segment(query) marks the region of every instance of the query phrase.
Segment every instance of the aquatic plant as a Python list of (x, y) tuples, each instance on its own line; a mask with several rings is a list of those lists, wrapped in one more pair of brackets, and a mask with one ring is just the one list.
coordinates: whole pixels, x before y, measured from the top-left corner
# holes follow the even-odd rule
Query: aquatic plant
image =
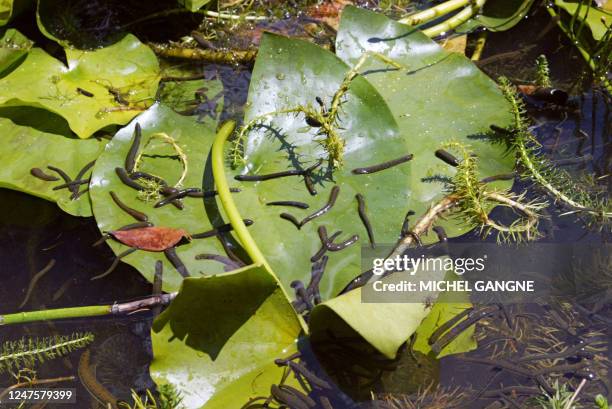
[(537, 86), (544, 87), (551, 87), (550, 72), (549, 65), (546, 56), (542, 54), (542, 55), (538, 56), (536, 60), (536, 78), (535, 82)]
[(595, 221), (607, 223), (612, 215), (612, 210), (607, 200), (594, 195), (589, 187), (577, 183), (567, 171), (558, 168), (540, 152), (541, 146), (529, 129), (525, 113), (524, 103), (518, 95), (516, 89), (506, 77), (499, 77), (500, 88), (510, 105), (513, 118), (513, 125), (508, 130), (494, 128), (501, 138), (516, 153), (519, 176), (533, 182), (550, 196), (555, 203), (569, 209), (566, 214), (578, 213), (589, 216)]
[(158, 398), (156, 399), (153, 393), (148, 388), (143, 399), (136, 391), (132, 390), (132, 394), (133, 404), (131, 405), (126, 402), (119, 402), (117, 407), (124, 409), (179, 409), (184, 407), (182, 404), (183, 399), (181, 395), (172, 384), (165, 383), (159, 386), (158, 391)]
[[(539, 237), (538, 224), (540, 216), (537, 212), (543, 208), (543, 204), (537, 201), (525, 202), (524, 194), (516, 195), (506, 191), (492, 191), (487, 188), (486, 184), (477, 178), (477, 159), (466, 145), (453, 141), (444, 144), (443, 148), (455, 150), (461, 154), (461, 161), (457, 162), (456, 173), (450, 184), (450, 194), (457, 198), (458, 207), (455, 215), (468, 225), (477, 227), (486, 235), (493, 231), (497, 233), (498, 241), (512, 241), (533, 240)], [(508, 226), (500, 224), (489, 217), (489, 211), (493, 203), (509, 207), (520, 212), (523, 216), (518, 218)]]
[(541, 396), (533, 398), (534, 402), (542, 409), (574, 409), (577, 407), (571, 404), (574, 393), (568, 389), (567, 384), (559, 384), (559, 380), (556, 380), (553, 385), (554, 393), (550, 394), (544, 391), (543, 391)]
[(381, 54), (373, 52), (366, 52), (346, 74), (342, 82), (333, 95), (328, 108), (321, 98), (317, 98), (318, 109), (309, 103), (305, 105), (300, 104), (294, 107), (270, 112), (255, 117), (242, 127), (233, 141), (233, 145), (230, 154), (230, 163), (235, 167), (245, 164), (244, 155), (244, 144), (251, 130), (264, 125), (274, 116), (291, 114), (304, 116), (306, 122), (310, 127), (318, 129), (316, 134), (318, 138), (314, 140), (321, 145), (328, 155), (328, 159), (331, 170), (341, 168), (343, 164), (343, 155), (346, 142), (339, 133), (341, 107), (345, 100), (346, 95), (354, 79), (358, 76), (363, 65), (371, 58), (377, 59), (394, 68), (401, 68), (400, 64)]
[(68, 336), (59, 335), (41, 338), (25, 338), (15, 341), (8, 341), (3, 344), (0, 350), (0, 373), (7, 372), (12, 372), (26, 367), (31, 369), (37, 365), (49, 360), (64, 356), (91, 343), (94, 339), (94, 335), (90, 333), (74, 333)]

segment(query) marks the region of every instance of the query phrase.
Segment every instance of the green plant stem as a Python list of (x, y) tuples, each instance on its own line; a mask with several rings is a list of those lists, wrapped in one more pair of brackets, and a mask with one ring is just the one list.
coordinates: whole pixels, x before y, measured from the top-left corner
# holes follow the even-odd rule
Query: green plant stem
[(465, 6), (470, 3), (470, 0), (449, 0), (445, 2), (408, 16), (401, 19), (398, 22), (412, 26), (423, 24), (436, 18), (447, 14), (453, 11)]
[(0, 327), (4, 325), (20, 324), (38, 321), (45, 321), (61, 319), (78, 318), (112, 315), (120, 315), (150, 308), (159, 305), (167, 305), (177, 296), (177, 292), (147, 297), (139, 300), (119, 304), (115, 303), (110, 305), (74, 307), (23, 312), (10, 314), (0, 315)]
[(254, 263), (263, 265), (270, 271), (272, 270), (248, 230), (232, 198), (225, 174), (223, 149), (226, 141), (233, 132), (236, 125), (232, 120), (224, 124), (219, 130), (212, 146), (212, 167), (213, 175), (218, 195), (224, 210), (234, 230), (246, 252)]
[(423, 33), (429, 37), (432, 38), (455, 29), (462, 24), (466, 22), (477, 14), (484, 5), (487, 0), (474, 0), (473, 3), (467, 6), (460, 12), (441, 23), (423, 30)]
[[(553, 7), (545, 7), (552, 18), (557, 19), (558, 23), (558, 26), (573, 43), (587, 64), (593, 72), (597, 72), (597, 68), (594, 60), (589, 53), (572, 34), (562, 23), (560, 17)], [(612, 93), (612, 83), (606, 78), (604, 77), (599, 79), (604, 86), (611, 95)]]
[(488, 35), (488, 31), (481, 31), (478, 35), (475, 47), (473, 52), (470, 58), (473, 61), (479, 61), (481, 57), (486, 44), (486, 40)]

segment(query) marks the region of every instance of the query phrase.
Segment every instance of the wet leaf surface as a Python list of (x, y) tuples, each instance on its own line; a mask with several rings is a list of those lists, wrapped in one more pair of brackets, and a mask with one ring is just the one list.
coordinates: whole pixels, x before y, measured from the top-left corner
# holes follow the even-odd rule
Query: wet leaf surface
[(33, 43), (17, 30), (13, 29), (7, 29), (2, 35), (0, 39), (0, 78), (4, 76), (7, 71), (17, 65), (20, 61), (29, 51), (32, 47)]
[[(209, 117), (204, 123), (198, 123), (195, 116), (182, 116), (165, 106), (156, 104), (118, 132), (108, 144), (104, 152), (97, 161), (92, 178), (91, 191), (94, 214), (101, 232), (115, 231), (136, 221), (114, 203), (110, 195), (112, 190), (124, 204), (145, 214), (155, 227), (170, 228), (177, 232), (180, 228), (192, 235), (213, 229), (212, 221), (216, 227), (225, 223), (214, 198), (205, 199), (190, 196), (183, 199), (184, 209), (180, 210), (171, 205), (153, 208), (158, 199), (145, 202), (139, 198), (138, 191), (122, 183), (116, 173), (115, 168), (125, 166), (125, 159), (132, 144), (132, 136), (137, 121), (142, 128), (141, 150), (143, 157), (139, 170), (161, 177), (172, 186), (180, 179), (182, 167), (173, 149), (155, 139), (147, 145), (152, 134), (164, 133), (173, 138), (187, 156), (188, 170), (183, 183), (183, 188), (200, 187), (203, 182), (212, 190), (212, 176), (205, 172), (205, 166), (217, 123)], [(190, 240), (176, 247), (176, 252), (192, 276), (215, 274), (223, 271), (223, 264), (208, 260), (195, 260), (196, 255), (205, 253), (226, 255), (217, 237)], [(156, 259), (164, 261), (163, 279), (165, 291), (177, 291), (183, 278), (162, 253), (139, 250), (122, 259), (140, 271), (148, 280), (152, 281)], [(128, 248), (113, 239), (107, 242), (117, 255), (123, 252)], [(221, 89), (220, 84), (212, 82), (210, 88)]]
[[(60, 134), (42, 131), (30, 126), (18, 125), (14, 121), (19, 122), (21, 118), (14, 111), (0, 108), (0, 115), (9, 117), (0, 117), (0, 140), (2, 144), (0, 150), (0, 163), (4, 164), (0, 169), (0, 187), (21, 191), (51, 201), (57, 202), (58, 206), (68, 213), (77, 216), (92, 216), (88, 193), (83, 194), (76, 200), (71, 200), (71, 192), (67, 189), (53, 190), (53, 188), (64, 183), (57, 173), (47, 168), (47, 166), (57, 167), (65, 171), (71, 178), (75, 178), (81, 169), (100, 154), (104, 147), (104, 142), (93, 139), (89, 140), (81, 140), (64, 136)], [(57, 177), (59, 181), (47, 181), (34, 177), (31, 173), (31, 168), (40, 168), (46, 174)], [(38, 112), (29, 110), (29, 113), (48, 125), (57, 119), (44, 111)], [(88, 185), (84, 185), (79, 187), (83, 191)]]
[(204, 408), (208, 409), (239, 408), (254, 396), (269, 396), (271, 383), (279, 383), (283, 370), (274, 364), (274, 359), (286, 357), (296, 351), (296, 340), (301, 330), (299, 321), (281, 288), (273, 277), (264, 267), (253, 265), (237, 271), (212, 277), (190, 278), (185, 280), (178, 296), (154, 323), (152, 335), (154, 359), (151, 365), (151, 375), (158, 384), (172, 383), (183, 393), (185, 406), (189, 408)]
[(74, 132), (81, 138), (88, 138), (96, 131), (112, 124), (125, 124), (151, 104), (159, 81), (159, 69), (157, 59), (151, 50), (132, 35), (126, 35), (121, 41), (111, 46), (93, 51), (65, 50), (68, 67), (39, 48), (33, 48), (19, 67), (3, 78), (0, 84), (0, 106), (28, 106), (44, 108), (65, 118)]

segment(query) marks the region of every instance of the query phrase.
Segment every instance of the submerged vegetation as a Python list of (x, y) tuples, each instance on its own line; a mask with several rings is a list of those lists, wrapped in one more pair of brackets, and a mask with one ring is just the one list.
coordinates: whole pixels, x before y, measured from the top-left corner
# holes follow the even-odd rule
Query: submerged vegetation
[[(2, 334), (0, 360), (0, 400), (15, 389), (57, 384), (78, 389), (77, 405), (117, 409), (242, 408), (340, 409), (373, 408), (414, 409), (497, 407), (566, 409), (609, 406), (610, 257), (606, 258), (612, 212), (610, 201), (610, 2), (555, 0), (544, 5), (531, 0), (359, 1), (191, 0), (154, 2), (69, 0), (63, 5), (41, 0), (35, 6), (12, 0), (0, 4), (0, 151), (0, 186), (55, 203), (71, 217), (55, 224), (29, 215), (23, 225), (41, 229), (23, 242), (10, 238), (11, 264), (0, 316)], [(498, 251), (580, 239), (581, 234), (600, 247), (591, 254), (574, 254), (566, 267), (554, 263), (566, 246), (538, 256), (558, 270), (549, 279), (550, 298), (527, 295), (522, 303), (476, 302), (467, 292), (453, 298), (438, 290), (421, 299), (370, 301), (374, 281), (392, 282), (401, 275), (385, 263), (406, 254), (449, 259), (459, 256), (454, 245), (494, 245)], [(370, 253), (385, 262), (380, 278), (367, 264)], [(8, 195), (16, 213), (29, 211)], [(537, 35), (521, 37), (522, 29), (542, 30)], [(65, 324), (73, 335), (56, 335)], [(37, 271), (39, 253), (47, 266)]]

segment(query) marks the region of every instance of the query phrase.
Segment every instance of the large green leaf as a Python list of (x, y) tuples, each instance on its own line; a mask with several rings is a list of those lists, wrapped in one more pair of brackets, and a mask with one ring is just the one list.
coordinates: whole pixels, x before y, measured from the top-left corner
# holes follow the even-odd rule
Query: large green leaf
[(211, 2), (211, 0), (179, 0), (179, 2), (182, 6), (191, 11), (196, 11), (200, 9), (205, 5)]
[[(182, 168), (172, 149), (154, 142), (144, 150), (150, 136), (156, 133), (165, 133), (174, 139), (187, 156), (188, 172), (182, 187), (201, 187), (207, 158), (214, 136), (216, 121), (209, 118), (203, 123), (197, 123), (195, 117), (181, 116), (163, 105), (156, 104), (118, 132), (108, 144), (96, 164), (92, 178), (91, 193), (93, 210), (99, 229), (105, 233), (136, 221), (121, 210), (111, 199), (109, 192), (114, 191), (122, 201), (129, 206), (147, 214), (150, 222), (159, 227), (181, 228), (192, 234), (212, 230), (212, 222), (217, 226), (224, 223), (214, 199), (185, 198), (183, 211), (169, 205), (154, 209), (155, 201), (145, 202), (138, 197), (138, 192), (122, 183), (115, 172), (115, 168), (124, 167), (125, 159), (132, 143), (132, 138), (136, 121), (142, 128), (142, 138), (141, 149), (145, 154), (140, 170), (162, 177), (172, 185), (179, 179)], [(216, 237), (195, 240), (176, 248), (177, 253), (192, 275), (197, 276), (201, 273), (213, 274), (223, 272), (222, 264), (211, 261), (196, 261), (195, 256), (202, 253), (224, 254), (223, 248)], [(164, 291), (177, 291), (183, 278), (169, 262), (163, 253), (139, 251), (121, 259), (136, 268), (149, 280), (153, 279), (155, 260), (164, 260)], [(122, 253), (127, 247), (115, 241), (108, 241), (116, 255)], [(212, 190), (212, 177), (207, 173), (203, 181)], [(220, 83), (214, 82), (209, 85), (211, 92), (220, 89)]]
[[(481, 172), (489, 176), (512, 170), (512, 158), (503, 156), (503, 148), (467, 138), (486, 131), (491, 123), (506, 125), (510, 119), (506, 102), (494, 83), (462, 56), (447, 53), (423, 35), (394, 22), (381, 15), (349, 7), (344, 13), (337, 44), (340, 57), (352, 64), (367, 50), (379, 51), (407, 66), (403, 70), (390, 70), (380, 62), (366, 65), (370, 73), (365, 77), (376, 89), (360, 78), (353, 83), (340, 118), (347, 144), (344, 168), (334, 172), (334, 183), (340, 186), (339, 198), (331, 211), (298, 229), (278, 216), (284, 211), (294, 214), (299, 220), (321, 207), (327, 202), (333, 182), (323, 179), (317, 187), (319, 194), (313, 198), (307, 193), (301, 178), (286, 178), (255, 183), (243, 182), (246, 200), (238, 202), (241, 212), (256, 220), (251, 232), (273, 269), (289, 291), (289, 283), (297, 279), (307, 282), (310, 269), (310, 258), (320, 247), (317, 226), (326, 225), (330, 233), (340, 229), (344, 232), (340, 240), (358, 233), (362, 245), (367, 245), (367, 235), (357, 213), (356, 193), (363, 193), (376, 239), (380, 243), (395, 243), (406, 212), (410, 209), (421, 215), (433, 201), (443, 197), (443, 186), (438, 183), (425, 183), (421, 179), (439, 174), (451, 175), (452, 170), (434, 157), (434, 151), (442, 142), (452, 138), (471, 144), (481, 159)], [(253, 74), (246, 117), (246, 121), (268, 112), (314, 102), (318, 95), (328, 102), (349, 67), (339, 63), (332, 54), (311, 44), (267, 34), (262, 42)], [(294, 167), (287, 156), (298, 155), (303, 167), (324, 156), (301, 115), (271, 116), (269, 123), (282, 134), (283, 142), (269, 132), (253, 131), (246, 143), (246, 168), (233, 173), (265, 174)], [(322, 297), (330, 298), (361, 271), (359, 246), (355, 245), (337, 253), (332, 253), (321, 286)], [(416, 155), (411, 162), (372, 175), (353, 175), (350, 169), (383, 162), (408, 153)], [(272, 200), (294, 200), (310, 203), (310, 210), (301, 210), (264, 206)], [(442, 223), (453, 236), (468, 230), (450, 220)]]
[(595, 7), (590, 7), (586, 4), (584, 4), (579, 8), (580, 2), (573, 2), (561, 0), (555, 0), (554, 4), (559, 7), (568, 14), (563, 17), (567, 17), (565, 22), (559, 22), (567, 27), (568, 27), (572, 17), (570, 16), (577, 16), (574, 26), (574, 31), (578, 31), (581, 21), (585, 21), (586, 25), (590, 31), (593, 39), (597, 41), (601, 40), (607, 30), (606, 25), (609, 25), (609, 22), (612, 17), (612, 13), (606, 11)]
[[(344, 168), (334, 174), (334, 178), (341, 187), (339, 196), (331, 212), (305, 225), (299, 232), (294, 225), (280, 218), (279, 214), (286, 211), (301, 219), (327, 203), (333, 183), (328, 179), (319, 181), (317, 188), (319, 194), (313, 197), (308, 193), (301, 178), (284, 178), (255, 183), (242, 183), (244, 197), (237, 204), (241, 213), (252, 215), (255, 222), (250, 231), (273, 269), (289, 292), (293, 292), (288, 284), (297, 279), (307, 281), (311, 267), (310, 257), (322, 246), (317, 234), (317, 226), (326, 225), (330, 231), (343, 230), (342, 240), (357, 232), (365, 240), (366, 235), (357, 214), (355, 196), (357, 192), (364, 194), (377, 238), (381, 243), (395, 240), (409, 194), (408, 187), (411, 165), (407, 163), (381, 174), (375, 185), (367, 177), (351, 175), (351, 168), (379, 162), (411, 152), (398, 133), (397, 126), (388, 108), (378, 93), (362, 78), (357, 78), (353, 83), (343, 106), (342, 126), (347, 129), (341, 133), (347, 141)], [(328, 103), (350, 68), (330, 52), (305, 41), (288, 39), (277, 35), (265, 34), (260, 47), (257, 62), (254, 68), (247, 106), (246, 121), (267, 112), (293, 107), (299, 104), (316, 104), (315, 99), (318, 95)], [(254, 174), (263, 174), (295, 168), (291, 161), (299, 161), (305, 168), (324, 156), (321, 147), (313, 140), (315, 131), (307, 126), (303, 116), (285, 115), (271, 118), (271, 124), (282, 133), (283, 141), (267, 132), (256, 130), (251, 133), (246, 144), (246, 168), (231, 172), (230, 178), (251, 168)], [(355, 245), (343, 251), (331, 255), (321, 287), (324, 298), (331, 298), (360, 271), (359, 246)], [(305, 210), (268, 206), (264, 203), (277, 200), (294, 200), (309, 203), (312, 208)], [(380, 208), (386, 208), (385, 214), (377, 214)]]
[(269, 395), (270, 385), (279, 382), (283, 371), (274, 364), (274, 359), (285, 357), (296, 351), (296, 340), (301, 331), (300, 323), (278, 282), (264, 267), (253, 265), (237, 271), (216, 276), (185, 279), (177, 297), (155, 322), (152, 337), (154, 357), (150, 370), (153, 379), (159, 384), (172, 383), (181, 391), (185, 399), (184, 403), (188, 409), (203, 407), (211, 409), (239, 408), (252, 397)]
[[(93, 51), (65, 50), (68, 67), (39, 48), (31, 49), (24, 62), (16, 69), (0, 81), (0, 104), (8, 106), (30, 106), (43, 108), (62, 116), (67, 120), (72, 130), (81, 138), (87, 138), (100, 129), (112, 124), (125, 124), (150, 104), (155, 94), (159, 80), (159, 68), (157, 60), (153, 52), (132, 35), (127, 35), (119, 42), (111, 46)], [(125, 102), (119, 103), (113, 92), (121, 94)], [(92, 93), (93, 97), (84, 95), (79, 89)]]
[(32, 47), (33, 43), (18, 31), (14, 29), (9, 29), (5, 31), (0, 39), (0, 79), (5, 71), (15, 66), (29, 51)]
[[(88, 194), (84, 194), (76, 200), (71, 200), (69, 190), (63, 189), (54, 191), (53, 187), (63, 184), (63, 180), (56, 182), (43, 181), (31, 175), (30, 170), (34, 168), (41, 168), (46, 174), (59, 176), (46, 168), (50, 165), (63, 169), (71, 178), (75, 178), (83, 166), (97, 157), (104, 147), (104, 143), (93, 139), (84, 141), (76, 138), (69, 138), (59, 134), (46, 132), (27, 126), (16, 124), (22, 120), (16, 113), (9, 110), (0, 108), (0, 139), (2, 143), (0, 151), (0, 161), (3, 165), (0, 170), (0, 187), (21, 191), (50, 201), (54, 201), (66, 212), (76, 216), (91, 216), (91, 208)], [(43, 122), (53, 123), (52, 115), (45, 111), (26, 110), (26, 113), (39, 119), (48, 118)]]
[(484, 27), (491, 31), (505, 31), (513, 27), (517, 24), (526, 16), (535, 0), (488, 0), (485, 5), (478, 15), (457, 28), (457, 31), (462, 32), (471, 31), (479, 27)]

